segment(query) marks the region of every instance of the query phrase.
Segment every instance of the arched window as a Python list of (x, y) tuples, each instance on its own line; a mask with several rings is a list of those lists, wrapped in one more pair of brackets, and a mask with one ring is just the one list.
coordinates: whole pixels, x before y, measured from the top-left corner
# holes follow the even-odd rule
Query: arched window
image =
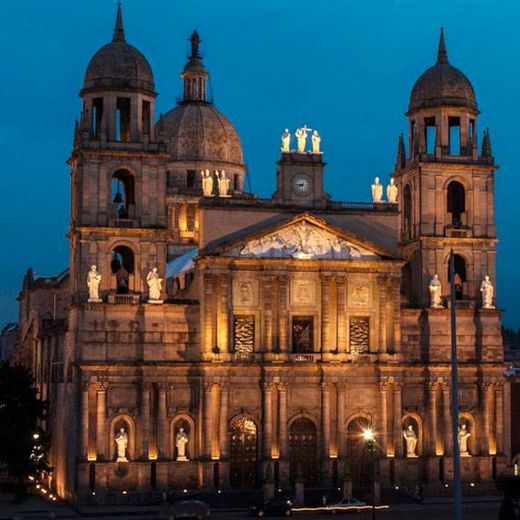
[[(462, 300), (464, 296), (464, 292), (465, 284), (467, 280), (466, 269), (466, 263), (463, 257), (455, 253), (454, 258), (454, 271), (455, 273), (454, 278), (455, 292), (455, 296), (457, 300)], [(448, 261), (448, 280), (451, 284), (451, 274), (450, 270), (449, 259)]]
[(111, 186), (111, 198), (114, 209), (112, 217), (116, 218), (123, 219), (133, 218), (133, 210), (135, 203), (135, 193), (134, 178), (132, 174), (126, 170), (118, 170), (112, 175)]
[(412, 238), (412, 200), (411, 189), (409, 184), (407, 184), (404, 189), (403, 202), (404, 232), (405, 238)]
[(453, 181), (448, 185), (447, 200), (448, 212), (452, 214), (452, 225), (455, 227), (460, 227), (462, 223), (460, 218), (465, 211), (465, 191), (463, 185), (457, 181)]
[(134, 255), (131, 249), (125, 246), (118, 246), (112, 251), (111, 260), (111, 271), (116, 277), (116, 286), (118, 294), (128, 294), (130, 282), (130, 275), (134, 273)]

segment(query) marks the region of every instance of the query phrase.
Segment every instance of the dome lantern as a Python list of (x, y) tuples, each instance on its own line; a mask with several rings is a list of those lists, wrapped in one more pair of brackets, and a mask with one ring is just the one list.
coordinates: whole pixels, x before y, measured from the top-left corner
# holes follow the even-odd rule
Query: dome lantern
[(201, 41), (197, 31), (195, 29), (190, 37), (191, 47), (191, 54), (185, 67), (181, 75), (184, 81), (183, 90), (183, 102), (190, 102), (195, 101), (204, 102), (208, 102), (207, 97), (207, 82), (209, 75), (203, 64), (201, 56), (199, 52), (199, 47)]

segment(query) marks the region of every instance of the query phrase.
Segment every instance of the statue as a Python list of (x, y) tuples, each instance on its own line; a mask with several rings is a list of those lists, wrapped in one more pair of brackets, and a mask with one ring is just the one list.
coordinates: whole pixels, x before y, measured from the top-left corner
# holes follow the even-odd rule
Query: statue
[(320, 154), (320, 148), (321, 138), (317, 130), (315, 130), (312, 135), (312, 142), (313, 154)]
[(89, 291), (89, 295), (88, 302), (99, 302), (103, 301), (99, 298), (99, 287), (101, 279), (101, 275), (97, 271), (97, 265), (92, 265), (88, 273), (87, 280), (87, 284)]
[(380, 183), (379, 181), (379, 177), (375, 177), (374, 184), (373, 183), (371, 187), (372, 189), (372, 193), (373, 203), (380, 203), (382, 202), (383, 192), (383, 187)]
[(281, 140), (282, 142), (281, 151), (286, 153), (290, 152), (290, 145), (291, 135), (288, 129), (285, 129), (283, 134), (282, 135)]
[(116, 462), (128, 462), (126, 455), (126, 451), (128, 444), (128, 436), (125, 431), (123, 427), (121, 427), (115, 438), (115, 441), (117, 445), (117, 457)]
[(161, 297), (162, 283), (163, 279), (160, 278), (157, 267), (153, 267), (151, 271), (148, 274), (146, 279), (149, 289), (149, 303), (162, 303)]
[(406, 442), (406, 456), (409, 458), (416, 458), (417, 456), (415, 452), (417, 444), (417, 436), (411, 424), (406, 427), (403, 431), (403, 437)]
[(444, 308), (441, 301), (442, 295), (442, 286), (437, 274), (434, 274), (430, 282), (429, 287), (431, 303), (430, 306), (433, 308)]
[(297, 140), (298, 153), (305, 153), (305, 151), (307, 136), (308, 131), (312, 130), (311, 128), (307, 128), (306, 124), (304, 127), (300, 128), (297, 129), (295, 133)]
[(186, 454), (186, 446), (189, 440), (188, 435), (185, 433), (184, 428), (181, 427), (178, 432), (176, 436), (177, 457), (176, 460), (179, 461), (188, 461)]
[(219, 196), (222, 197), (231, 197), (228, 193), (230, 184), (230, 179), (226, 177), (225, 171), (223, 169), (219, 174), (218, 170), (216, 173), (218, 185)]
[(495, 307), (493, 304), (494, 288), (490, 280), (489, 275), (485, 275), (484, 280), (482, 281), (480, 289), (482, 297), (482, 305), (484, 309), (494, 309)]
[(208, 197), (213, 196), (213, 179), (211, 175), (209, 170), (208, 169), (206, 170), (201, 172), (202, 181), (203, 195)]
[(458, 435), (459, 452), (461, 457), (469, 457), (471, 456), (469, 452), (467, 447), (468, 439), (472, 434), (467, 430), (467, 425), (463, 423), (459, 426)]
[(397, 186), (395, 185), (395, 181), (393, 177), (390, 180), (390, 184), (388, 185), (386, 190), (388, 203), (395, 204), (397, 204), (398, 190)]

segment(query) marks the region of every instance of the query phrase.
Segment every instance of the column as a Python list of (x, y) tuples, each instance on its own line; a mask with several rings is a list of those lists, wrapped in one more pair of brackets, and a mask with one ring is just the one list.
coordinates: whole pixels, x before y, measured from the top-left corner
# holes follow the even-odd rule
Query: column
[(99, 383), (97, 391), (97, 402), (96, 425), (96, 436), (97, 456), (97, 460), (105, 460), (106, 456), (106, 443), (105, 439), (106, 421), (106, 397), (107, 383)]
[(141, 389), (141, 410), (142, 432), (142, 437), (141, 456), (144, 460), (148, 460), (149, 456), (150, 425), (150, 387), (149, 383), (143, 383)]
[(386, 307), (387, 285), (387, 280), (386, 276), (378, 276), (379, 298), (379, 343), (377, 346), (377, 351), (383, 353), (387, 353), (387, 324)]
[(158, 401), (157, 424), (157, 430), (158, 458), (167, 458), (167, 430), (166, 426), (167, 416), (166, 389), (164, 384), (160, 383), (158, 387)]
[(324, 382), (321, 384), (322, 408), (322, 421), (323, 443), (323, 459), (328, 460), (330, 456), (330, 385)]
[(403, 457), (402, 427), (402, 405), (401, 384), (398, 382), (394, 382), (394, 449), (395, 457)]
[(280, 420), (279, 427), (279, 455), (282, 460), (288, 457), (287, 440), (287, 387), (285, 383), (281, 383), (278, 385), (279, 393), (279, 416)]
[(269, 382), (264, 382), (263, 387), (263, 457), (270, 460), (272, 451), (272, 397), (273, 385)]
[(400, 279), (396, 277), (393, 281), (393, 351), (398, 354), (401, 350), (401, 323), (400, 310), (401, 306), (400, 297)]
[(337, 338), (336, 345), (338, 349), (338, 352), (346, 352), (346, 318), (345, 314), (346, 294), (345, 277), (336, 277), (337, 301)]
[(212, 433), (213, 427), (212, 422), (212, 391), (213, 383), (206, 383), (204, 390), (204, 405), (203, 428), (203, 432), (204, 440), (203, 444), (204, 448), (204, 452), (203, 454), (206, 459), (211, 459), (212, 441)]
[(495, 385), (495, 396), (496, 424), (495, 430), (496, 434), (496, 454), (504, 454), (504, 423), (503, 419), (504, 415), (504, 408), (503, 383), (497, 382)]
[(204, 299), (202, 303), (203, 307), (203, 312), (200, 313), (203, 318), (202, 328), (204, 335), (204, 353), (211, 353), (216, 341), (216, 338), (214, 334), (214, 319), (213, 312), (214, 314), (213, 301), (213, 275), (209, 273), (205, 273), (203, 278), (204, 282)]
[(262, 290), (264, 313), (264, 328), (263, 337), (261, 340), (261, 348), (263, 351), (272, 352), (273, 348), (273, 311), (272, 307), (273, 281), (272, 276), (263, 276)]
[(444, 456), (453, 456), (453, 436), (452, 420), (450, 406), (450, 388), (448, 384), (444, 383), (442, 386), (443, 416), (444, 446)]
[(381, 448), (384, 456), (387, 456), (388, 450), (388, 421), (387, 398), (387, 393), (389, 385), (387, 381), (380, 382), (381, 413)]
[(229, 293), (230, 280), (228, 274), (222, 274), (219, 278), (219, 287), (217, 324), (218, 336), (218, 345), (222, 353), (227, 353), (229, 350)]
[(510, 383), (507, 380), (504, 384), (503, 397), (504, 404), (503, 405), (503, 419), (505, 416), (506, 423), (503, 422), (504, 440), (503, 439), (504, 453), (506, 456), (509, 464), (511, 460), (511, 430), (510, 426), (511, 408)]
[(330, 318), (330, 292), (331, 276), (322, 276), (321, 279), (321, 346), (320, 351), (323, 353), (328, 353), (332, 347), (331, 343)]
[(489, 395), (491, 390), (492, 392), (492, 387), (491, 383), (485, 383), (483, 389), (483, 421), (484, 431), (482, 437), (482, 455), (486, 456), (490, 454), (490, 448), (491, 426), (490, 416), (491, 412), (490, 407), (490, 402)]
[(288, 346), (287, 337), (287, 288), (288, 280), (287, 276), (282, 275), (278, 277), (279, 293), (278, 325), (279, 333), (279, 349), (283, 352), (287, 352), (287, 344)]
[(436, 401), (437, 383), (430, 383), (428, 386), (429, 397), (428, 402), (429, 433), (429, 452), (431, 456), (436, 456), (437, 452), (437, 405)]
[(229, 393), (229, 389), (227, 385), (221, 384), (220, 387), (220, 403), (219, 426), (219, 431), (220, 459), (226, 459), (228, 456), (228, 413)]
[(89, 391), (90, 385), (89, 383), (85, 383), (82, 389), (81, 414), (81, 423), (80, 427), (81, 431), (81, 441), (82, 439), (80, 458), (83, 459), (88, 459), (89, 453)]
[(345, 385), (341, 383), (337, 385), (337, 444), (338, 458), (342, 458), (345, 454), (346, 442), (344, 427), (345, 429)]

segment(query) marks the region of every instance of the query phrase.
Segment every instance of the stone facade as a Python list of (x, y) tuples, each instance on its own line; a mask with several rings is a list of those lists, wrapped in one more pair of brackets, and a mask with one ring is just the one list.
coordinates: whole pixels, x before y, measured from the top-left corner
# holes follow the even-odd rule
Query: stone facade
[[(399, 190), (399, 204), (335, 202), (323, 189), (324, 165), (322, 154), (283, 152), (277, 166), (277, 190), (271, 200), (244, 193), (245, 167), (237, 133), (206, 97), (207, 73), (198, 52), (199, 35), (192, 35), (192, 53), (183, 73), (184, 95), (180, 105), (153, 125), (155, 95), (151, 71), (139, 56), (138, 69), (123, 66), (129, 53), (119, 12), (113, 41), (89, 69), (82, 94), (84, 105), (69, 163), (71, 168), (70, 274), (66, 280), (67, 303), (59, 308), (65, 322), (52, 347), (38, 331), (32, 344), (18, 344), (18, 352), (26, 352), (40, 384), (51, 380), (51, 412), (53, 482), (59, 495), (79, 502), (116, 502), (125, 497), (143, 501), (165, 489), (255, 487), (268, 475), (280, 486), (289, 486), (300, 469), (308, 486), (336, 486), (344, 480), (362, 488), (369, 474), (361, 434), (368, 426), (375, 430), (382, 486), (423, 484), (436, 491), (453, 477), (450, 395), (450, 309), (429, 309), (428, 282), (436, 272), (448, 296), (447, 257), (452, 247), (456, 254), (460, 421), (470, 430), (469, 457), (463, 459), (462, 474), (464, 482), (488, 482), (507, 465), (510, 452), (508, 384), (505, 380), (499, 310), (482, 310), (478, 287), (485, 273), (495, 280), (494, 169), (487, 133), (481, 154), (476, 152), (476, 104), (474, 97), (464, 104), (466, 85), (456, 87), (457, 95), (434, 88), (435, 102), (421, 102), (429, 80), (439, 85), (437, 74), (468, 80), (449, 71), (442, 38), (437, 67), (414, 91), (410, 112), (409, 153), (401, 137), (394, 177)], [(161, 304), (148, 302), (146, 276), (154, 266), (165, 280)], [(93, 264), (101, 274), (100, 303), (88, 303), (87, 274)], [(36, 343), (60, 366), (60, 376), (50, 380), (40, 357), (30, 356)], [(417, 436), (416, 457), (407, 457), (403, 429), (411, 425)], [(123, 427), (127, 435), (126, 462), (117, 462), (115, 436)], [(225, 169), (231, 179), (229, 197), (220, 196), (215, 173)], [(209, 171), (215, 185), (211, 196), (203, 196), (200, 170)], [(179, 461), (176, 439), (181, 427), (187, 435), (186, 459)], [(459, 125), (460, 150), (451, 149), (455, 122)], [(433, 152), (426, 127), (437, 130)], [(112, 81), (94, 82), (98, 69)], [(26, 330), (30, 319), (22, 310), (21, 329)], [(295, 190), (302, 177), (309, 189)], [(24, 287), (21, 307), (30, 290)]]

